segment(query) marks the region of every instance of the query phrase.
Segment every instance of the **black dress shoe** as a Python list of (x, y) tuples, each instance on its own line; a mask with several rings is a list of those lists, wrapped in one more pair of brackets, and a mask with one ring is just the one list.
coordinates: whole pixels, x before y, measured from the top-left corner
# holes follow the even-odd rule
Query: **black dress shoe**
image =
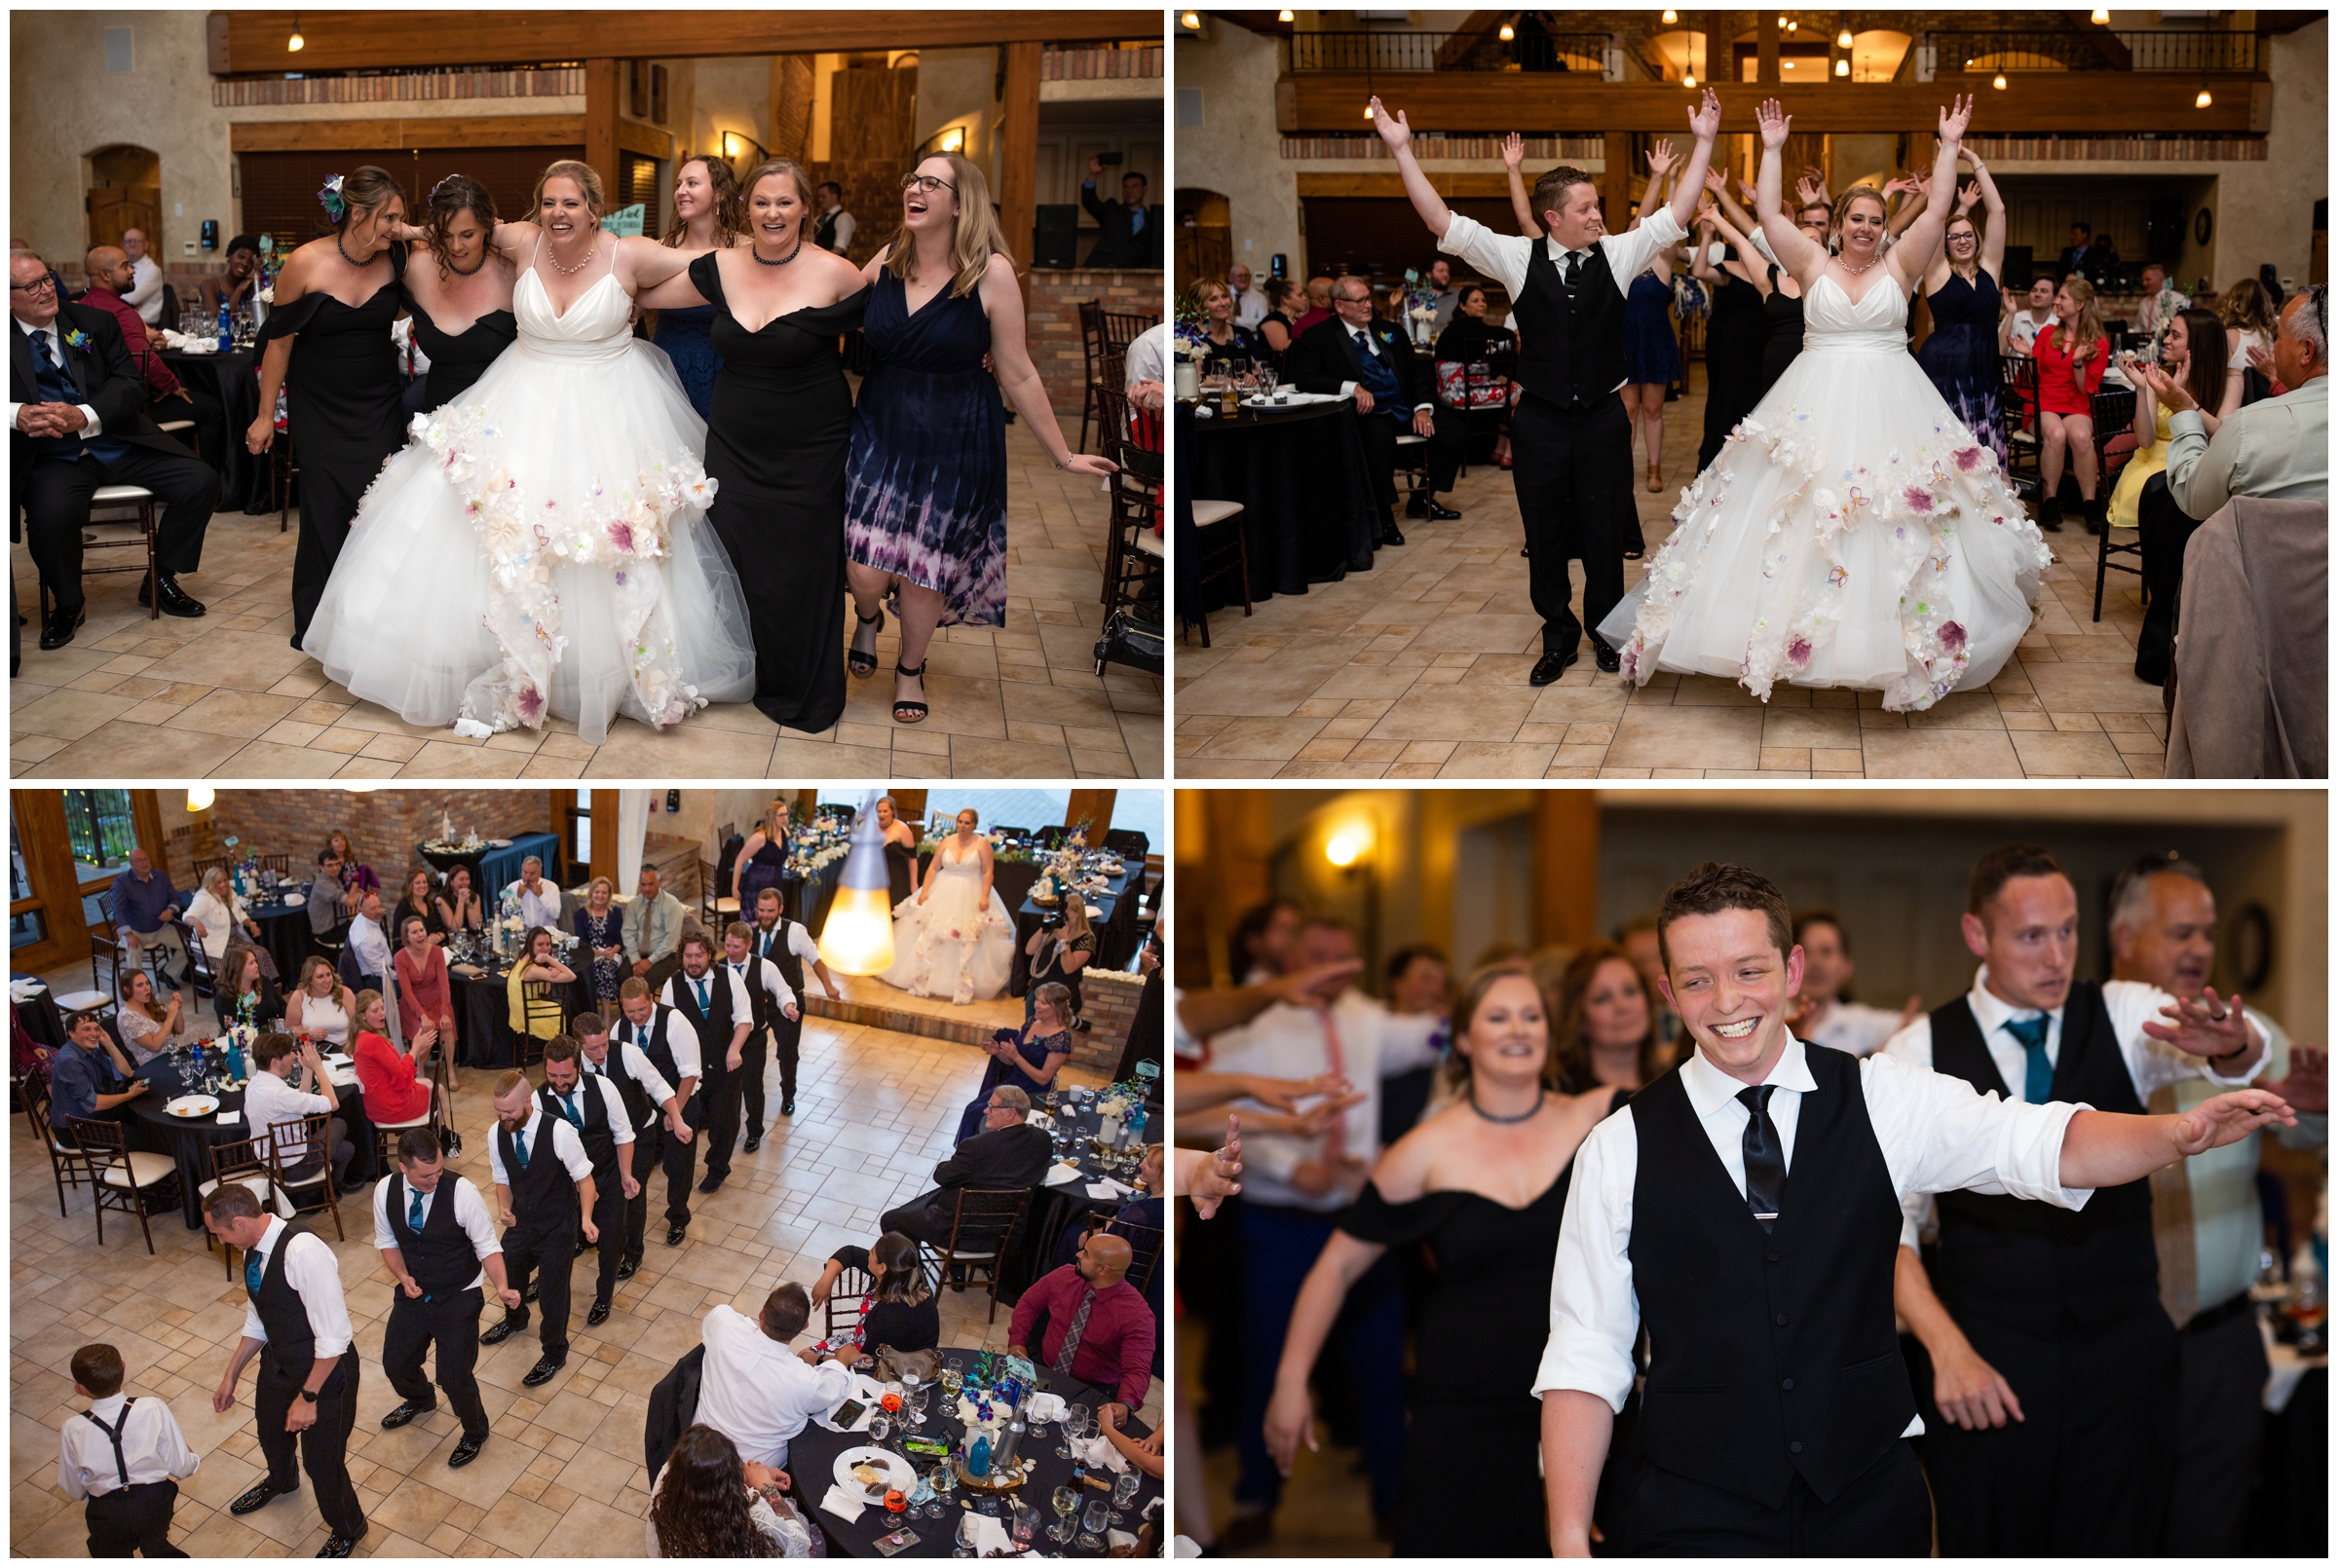
[(528, 1320), (525, 1315), (513, 1316), (508, 1314), (503, 1320), (480, 1334), (480, 1344), (485, 1345), (499, 1344), (515, 1332), (526, 1327)]
[(762, 1138), (760, 1134), (748, 1136), (743, 1145), (743, 1152), (752, 1154), (760, 1150), (762, 1143)]
[(628, 1258), (622, 1261), (614, 1276), (617, 1281), (626, 1281), (633, 1277), (638, 1269), (640, 1260), (636, 1258)]
[(1409, 518), (1441, 521), (1457, 519), (1462, 515), (1458, 510), (1447, 507), (1422, 495), (1416, 495), (1406, 510)]
[(1578, 661), (1579, 653), (1573, 650), (1565, 653), (1545, 653), (1539, 658), (1529, 674), (1529, 685), (1536, 687), (1548, 686), (1557, 680), (1564, 671)]
[(248, 1514), (265, 1506), (277, 1496), (297, 1490), (297, 1487), (278, 1488), (264, 1479), (236, 1498), (230, 1505), (231, 1513), (240, 1516)]
[(315, 1555), (321, 1558), (345, 1558), (353, 1554), (357, 1539), (345, 1536), (335, 1532)]
[(792, 1116), (795, 1111), (795, 1103), (791, 1098), (783, 1101), (778, 1114), (785, 1116)]
[(697, 1189), (700, 1194), (711, 1194), (719, 1190), (726, 1179), (725, 1176), (709, 1175), (701, 1180)]
[(538, 1387), (549, 1381), (565, 1365), (565, 1356), (556, 1359), (547, 1354), (541, 1358), (532, 1369), (523, 1379), (523, 1387)]
[(1403, 546), (1407, 541), (1392, 520), (1383, 526), (1379, 543), (1388, 546)]
[(448, 1462), (449, 1468), (462, 1468), (474, 1459), (483, 1447), (485, 1438), (475, 1440), (464, 1438), (451, 1453)]
[(669, 1228), (665, 1238), (665, 1243), (670, 1247), (679, 1247), (683, 1242), (686, 1235), (686, 1225), (674, 1225)]
[(595, 1301), (587, 1314), (586, 1322), (588, 1325), (597, 1325), (606, 1322), (611, 1314), (611, 1304), (606, 1301)]
[[(206, 607), (184, 592), (170, 574), (157, 573), (155, 580), (163, 613), (173, 616), (197, 617), (206, 615)], [(143, 608), (153, 603), (146, 585), (142, 580), (137, 593), (137, 602)]]
[(75, 630), (86, 621), (86, 605), (76, 605), (68, 608), (59, 606), (54, 609), (45, 620), (39, 643), (42, 650), (54, 650), (71, 642)]
[(1596, 636), (1591, 639), (1596, 667), (1600, 670), (1608, 673), (1620, 673), (1620, 653)]
[(522, 1292), (523, 1303), (532, 1303), (537, 1300), (539, 1291), (538, 1282), (532, 1280), (524, 1288)]
[(385, 1430), (395, 1430), (402, 1427), (421, 1415), (430, 1413), (436, 1408), (435, 1402), (419, 1402), (409, 1400), (384, 1415), (380, 1426)]

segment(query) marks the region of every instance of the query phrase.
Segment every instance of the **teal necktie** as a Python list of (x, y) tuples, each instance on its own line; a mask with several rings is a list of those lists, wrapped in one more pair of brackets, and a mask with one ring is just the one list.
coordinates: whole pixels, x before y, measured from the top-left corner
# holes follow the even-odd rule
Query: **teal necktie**
[(2048, 1059), (2046, 1048), (2049, 1020), (2045, 1014), (2026, 1018), (2007, 1020), (2004, 1027), (2023, 1045), (2026, 1056), (2024, 1098), (2029, 1104), (2044, 1104), (2052, 1099), (2053, 1065)]
[(567, 1094), (558, 1097), (568, 1120), (580, 1131), (584, 1130), (584, 1123), (583, 1117), (576, 1107), (574, 1098), (576, 1091), (572, 1090)]
[(409, 1227), (418, 1233), (423, 1227), (425, 1222), (423, 1194), (410, 1188), (409, 1219)]
[(699, 1010), (703, 1014), (708, 1010), (710, 1003), (707, 982), (703, 978), (692, 981)]
[(245, 1279), (248, 1293), (255, 1302), (260, 1291), (265, 1266), (265, 1257), (255, 1250), (246, 1252)]
[(525, 1172), (528, 1162), (528, 1155), (524, 1128), (513, 1133), (513, 1143), (517, 1162), (521, 1172)]

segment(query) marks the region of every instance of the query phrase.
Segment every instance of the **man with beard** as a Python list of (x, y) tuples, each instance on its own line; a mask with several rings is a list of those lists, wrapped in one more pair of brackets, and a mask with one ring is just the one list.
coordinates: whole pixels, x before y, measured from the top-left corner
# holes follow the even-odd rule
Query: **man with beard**
[[(669, 1006), (655, 1001), (648, 984), (638, 977), (627, 979), (620, 989), (621, 1021), (611, 1033), (618, 1046), (634, 1048), (659, 1082), (653, 1087), (672, 1086), (666, 1119), (660, 1125), (655, 1157), (665, 1173), (668, 1189), (666, 1245), (680, 1246), (691, 1218), (689, 1199), (696, 1164), (695, 1138), (704, 1123), (703, 1098), (698, 1092), (701, 1068), (698, 1034)], [(627, 1255), (638, 1261), (638, 1251)]]
[[(780, 1026), (800, 1030), (802, 1012), (795, 993), (775, 963), (754, 952), (754, 930), (735, 920), (724, 932), (725, 963), (735, 996), (743, 997), (747, 1008), (747, 1033), (734, 1088), (710, 1133), (709, 1175), (700, 1191), (711, 1192), (719, 1188), (728, 1170), (731, 1147), (736, 1139), (742, 1106), (749, 1115), (747, 1152), (760, 1148), (765, 1100), (763, 1081), (773, 1032)], [(789, 1062), (782, 1104), (792, 1103), (793, 1062)], [(723, 1174), (715, 1171), (714, 1149), (721, 1149)]]
[[(713, 962), (713, 943), (704, 931), (694, 928), (680, 941), (681, 970), (667, 981), (660, 1000), (677, 1015), (676, 1021), (696, 1040), (697, 1071), (702, 1072), (693, 1124), (707, 1135), (706, 1178), (699, 1191), (714, 1192), (729, 1174), (732, 1152), (723, 1136), (726, 1125), (735, 1136), (744, 1047), (752, 1024), (752, 1002), (740, 992), (728, 966)], [(688, 1224), (687, 1199), (676, 1231)], [(669, 1244), (678, 1244), (678, 1235), (669, 1235)]]
[[(545, 1385), (564, 1366), (567, 1355), (571, 1273), (581, 1211), (584, 1239), (598, 1241), (595, 1181), (591, 1162), (574, 1127), (566, 1119), (550, 1116), (533, 1097), (526, 1074), (514, 1068), (499, 1077), (492, 1095), (499, 1124), (490, 1139), (490, 1162), (498, 1213), (507, 1227), (503, 1242), (510, 1288), (525, 1295), (531, 1274), (542, 1267), (537, 1303), (544, 1313), (541, 1359), (521, 1381), (529, 1388)], [(481, 1344), (496, 1345), (529, 1324), (524, 1301), (481, 1336)]]

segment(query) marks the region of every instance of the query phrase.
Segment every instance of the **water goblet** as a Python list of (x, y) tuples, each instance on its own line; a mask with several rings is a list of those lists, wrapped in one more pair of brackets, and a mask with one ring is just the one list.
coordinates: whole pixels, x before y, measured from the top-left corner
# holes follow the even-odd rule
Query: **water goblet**
[(1141, 1478), (1135, 1471), (1121, 1473), (1114, 1480), (1112, 1491), (1112, 1510), (1111, 1513), (1112, 1522), (1118, 1525), (1123, 1517), (1121, 1511), (1132, 1503), (1141, 1486)]
[(868, 1436), (872, 1443), (881, 1448), (885, 1446), (886, 1439), (892, 1429), (887, 1417), (882, 1413), (871, 1414), (867, 1429)]
[(960, 1515), (956, 1536), (957, 1543), (952, 1554), (956, 1557), (971, 1557), (977, 1553), (974, 1520), (975, 1516), (970, 1511)]
[(1019, 1500), (1010, 1500), (1008, 1525), (1010, 1538), (1018, 1551), (1029, 1551), (1039, 1528), (1039, 1516), (1036, 1510)]
[(911, 1389), (909, 1400), (911, 1414), (910, 1426), (914, 1429), (924, 1429), (932, 1395), (932, 1385), (917, 1382)]
[(1076, 1544), (1078, 1549), (1091, 1551), (1104, 1550), (1103, 1537), (1109, 1524), (1109, 1512), (1103, 1500), (1094, 1500), (1087, 1503), (1080, 1520), (1082, 1532)]
[(1047, 1531), (1048, 1536), (1060, 1544), (1069, 1542), (1074, 1532), (1072, 1516), (1078, 1512), (1079, 1499), (1075, 1489), (1069, 1486), (1060, 1486), (1053, 1491), (1050, 1501), (1051, 1506), (1058, 1516), (1058, 1523)]
[(1067, 1406), (1061, 1425), (1063, 1440), (1056, 1451), (1057, 1457), (1068, 1459), (1074, 1457), (1069, 1444), (1072, 1438), (1079, 1435), (1079, 1431), (1091, 1413), (1085, 1404), (1074, 1403)]

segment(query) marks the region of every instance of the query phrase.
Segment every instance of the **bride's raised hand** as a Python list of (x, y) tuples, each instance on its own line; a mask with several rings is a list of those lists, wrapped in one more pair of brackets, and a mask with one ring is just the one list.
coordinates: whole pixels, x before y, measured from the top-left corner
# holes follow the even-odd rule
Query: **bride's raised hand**
[(1952, 107), (1941, 110), (1939, 135), (1942, 141), (1953, 144), (1960, 143), (1971, 122), (1974, 104), (1970, 93), (1955, 97)]
[(1376, 94), (1370, 98), (1370, 109), (1375, 128), (1392, 153), (1408, 145), (1412, 134), (1406, 117), (1402, 112), (1390, 113)]
[(1791, 117), (1785, 114), (1776, 99), (1763, 100), (1756, 110), (1757, 126), (1765, 150), (1781, 148), (1788, 137), (1791, 127)]

